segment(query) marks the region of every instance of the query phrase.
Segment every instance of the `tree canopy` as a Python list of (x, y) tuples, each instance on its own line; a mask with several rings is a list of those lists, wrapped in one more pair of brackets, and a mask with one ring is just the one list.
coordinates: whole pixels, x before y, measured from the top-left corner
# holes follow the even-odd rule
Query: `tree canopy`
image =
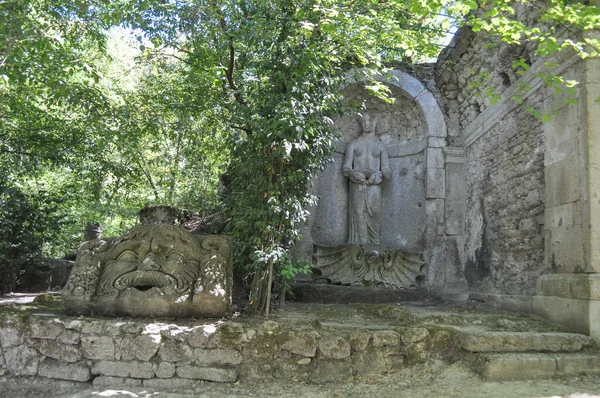
[[(372, 0), (347, 1), (333, 0), (116, 0), (0, 0), (0, 86), (0, 188), (5, 192), (18, 192), (38, 203), (57, 203), (51, 215), (61, 222), (47, 224), (45, 254), (61, 255), (76, 248), (77, 234), (85, 222), (101, 222), (111, 234), (131, 226), (136, 212), (142, 205), (164, 203), (200, 212), (223, 212), (223, 230), (235, 237), (239, 274), (252, 276), (255, 289), (251, 300), (257, 310), (268, 310), (269, 279), (302, 271), (304, 267), (291, 265), (286, 250), (298, 238), (298, 225), (306, 218), (306, 206), (314, 200), (309, 193), (310, 177), (326, 163), (333, 139), (332, 118), (345, 112), (340, 91), (350, 72), (361, 70), (373, 95), (389, 100), (385, 86), (370, 77), (389, 68), (434, 60), (456, 28), (467, 26), (511, 45), (532, 43), (541, 57), (570, 47), (583, 57), (598, 56), (598, 37), (588, 33), (600, 25), (600, 12), (597, 5), (576, 1)], [(1, 201), (3, 208), (10, 207), (9, 201)]]

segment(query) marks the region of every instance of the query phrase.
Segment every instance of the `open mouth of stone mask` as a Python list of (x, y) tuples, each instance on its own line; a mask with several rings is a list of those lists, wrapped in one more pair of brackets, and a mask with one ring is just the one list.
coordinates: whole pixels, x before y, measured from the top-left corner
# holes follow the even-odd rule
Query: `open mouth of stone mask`
[(161, 289), (163, 293), (169, 293), (170, 290), (176, 290), (177, 282), (172, 276), (158, 271), (134, 271), (121, 276), (116, 280), (115, 285), (122, 289), (132, 288), (142, 292), (148, 292), (155, 288)]

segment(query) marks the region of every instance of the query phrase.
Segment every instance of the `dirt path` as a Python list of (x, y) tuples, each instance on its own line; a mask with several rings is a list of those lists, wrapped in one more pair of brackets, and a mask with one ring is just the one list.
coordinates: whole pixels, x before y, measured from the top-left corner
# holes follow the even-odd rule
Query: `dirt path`
[(347, 381), (339, 384), (314, 385), (291, 381), (266, 381), (262, 383), (241, 383), (231, 384), (205, 383), (194, 390), (185, 390), (174, 392), (146, 390), (136, 387), (115, 386), (110, 388), (102, 387), (91, 387), (86, 384), (52, 381), (43, 378), (29, 379), (0, 378), (0, 397), (13, 398), (22, 398), (37, 397), (41, 398), (60, 397), (78, 398), (109, 397), (217, 398), (224, 397), (281, 397), (290, 398), (294, 397), (319, 398), (382, 397), (417, 398), (450, 397), (473, 398), (540, 397), (600, 398), (600, 377), (596, 375), (582, 375), (575, 377), (506, 382), (486, 382), (459, 364), (445, 365), (440, 361), (399, 371), (393, 374)]

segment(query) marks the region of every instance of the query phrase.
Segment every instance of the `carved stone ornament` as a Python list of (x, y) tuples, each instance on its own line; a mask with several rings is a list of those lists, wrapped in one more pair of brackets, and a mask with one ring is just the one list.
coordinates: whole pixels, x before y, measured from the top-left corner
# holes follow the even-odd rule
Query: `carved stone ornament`
[(425, 280), (425, 264), (420, 253), (410, 253), (397, 249), (388, 249), (379, 245), (348, 246), (329, 246), (313, 245), (313, 263), (320, 274), (316, 279), (325, 279), (334, 284), (366, 286), (381, 286), (387, 288), (416, 290)]
[(193, 235), (183, 228), (169, 225), (142, 225), (117, 238), (98, 239), (86, 242), (79, 249), (74, 267), (62, 294), (63, 309), (70, 314), (85, 314), (180, 317), (220, 317), (228, 315), (231, 310), (232, 266), (232, 253), (231, 238), (224, 236), (211, 235), (199, 236)]

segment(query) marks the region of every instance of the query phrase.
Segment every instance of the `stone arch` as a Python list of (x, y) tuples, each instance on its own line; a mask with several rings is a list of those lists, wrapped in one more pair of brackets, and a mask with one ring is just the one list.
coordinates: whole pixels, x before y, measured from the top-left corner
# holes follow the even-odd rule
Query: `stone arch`
[[(430, 137), (446, 138), (447, 132), (445, 119), (442, 110), (433, 95), (419, 80), (407, 73), (399, 70), (393, 70), (385, 75), (381, 74), (375, 77), (375, 80), (400, 88), (403, 91), (416, 102), (423, 112), (427, 126), (426, 135)], [(361, 76), (359, 71), (359, 78), (355, 78), (356, 72), (351, 72), (346, 79), (344, 87), (368, 80), (365, 76)]]

